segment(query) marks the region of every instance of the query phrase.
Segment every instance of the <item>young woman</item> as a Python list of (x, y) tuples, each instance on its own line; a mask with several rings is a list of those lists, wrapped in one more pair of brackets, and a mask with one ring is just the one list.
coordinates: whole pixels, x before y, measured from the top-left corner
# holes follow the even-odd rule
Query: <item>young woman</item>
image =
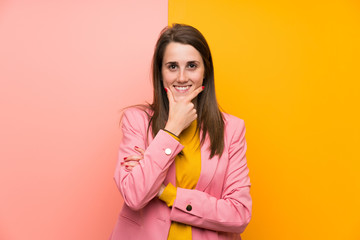
[(243, 120), (221, 112), (218, 106), (215, 93), (213, 63), (209, 47), (203, 35), (196, 29), (187, 25), (176, 24), (163, 30), (157, 42), (153, 58), (153, 85), (154, 91), (153, 102), (150, 106), (128, 108), (124, 112), (122, 123), (123, 136), (119, 152), (119, 158), (114, 178), (124, 200), (124, 204), (110, 239), (114, 240), (125, 239), (144, 239), (148, 240), (171, 239), (238, 239), (250, 221), (252, 202), (249, 191), (250, 187), (246, 157), (245, 129)]

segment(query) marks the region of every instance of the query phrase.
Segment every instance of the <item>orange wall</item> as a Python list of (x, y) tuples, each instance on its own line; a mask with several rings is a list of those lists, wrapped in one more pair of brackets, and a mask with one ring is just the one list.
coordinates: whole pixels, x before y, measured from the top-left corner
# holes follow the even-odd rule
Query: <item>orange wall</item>
[(121, 107), (151, 99), (150, 79), (149, 75), (152, 52), (159, 32), (167, 23), (167, 0), (121, 1), (104, 0), (78, 1), (47, 1), (43, 0), (21, 1), (0, 1), (0, 109), (1, 113), (0, 126), (0, 239), (9, 240), (35, 239), (39, 240), (74, 239), (107, 239), (115, 223), (122, 201), (112, 178), (116, 163), (120, 132), (118, 126)]
[(226, 111), (244, 119), (247, 127), (248, 159), (252, 184), (253, 208), (253, 219), (242, 237), (246, 240), (317, 240), (321, 239), (334, 240), (360, 240), (360, 152), (360, 116), (359, 112), (360, 100), (360, 3), (356, 1), (339, 0), (331, 1), (284, 1), (280, 0), (264, 1), (169, 0), (169, 23), (176, 22), (188, 23), (199, 28), (208, 39), (214, 58), (217, 92), (220, 103)]

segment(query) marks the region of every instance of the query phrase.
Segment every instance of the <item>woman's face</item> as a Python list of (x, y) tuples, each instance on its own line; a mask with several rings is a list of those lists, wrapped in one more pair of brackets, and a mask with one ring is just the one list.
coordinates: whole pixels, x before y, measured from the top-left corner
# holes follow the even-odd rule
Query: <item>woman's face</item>
[(183, 44), (175, 42), (172, 42), (167, 45), (163, 58), (162, 67), (162, 76), (164, 87), (170, 90), (174, 97), (175, 101), (179, 101), (185, 97), (190, 93), (201, 86), (202, 86), (205, 72), (204, 64), (200, 53), (192, 46), (187, 44)]

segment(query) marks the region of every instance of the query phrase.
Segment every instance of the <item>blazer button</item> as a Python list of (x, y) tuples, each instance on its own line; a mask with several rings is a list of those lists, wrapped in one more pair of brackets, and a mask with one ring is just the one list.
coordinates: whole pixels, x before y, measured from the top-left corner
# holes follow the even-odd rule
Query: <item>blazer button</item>
[(172, 152), (170, 148), (166, 148), (165, 150), (165, 154), (168, 155), (170, 155)]
[(186, 209), (187, 211), (191, 211), (192, 210), (192, 206), (191, 205), (187, 205)]

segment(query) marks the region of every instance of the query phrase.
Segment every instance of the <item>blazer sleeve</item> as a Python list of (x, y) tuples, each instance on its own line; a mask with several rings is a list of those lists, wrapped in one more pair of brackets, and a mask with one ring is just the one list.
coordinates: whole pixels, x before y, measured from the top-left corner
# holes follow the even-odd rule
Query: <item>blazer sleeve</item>
[(229, 152), (228, 167), (226, 174), (222, 193), (220, 199), (210, 195), (208, 193), (196, 190), (177, 188), (177, 194), (171, 212), (171, 220), (198, 227), (223, 232), (242, 233), (250, 221), (251, 215), (252, 202), (250, 194), (250, 182), (248, 174), (249, 171), (247, 165), (245, 153), (246, 151), (245, 128), (242, 120), (237, 119), (241, 121), (235, 128), (236, 129), (228, 149)]
[[(184, 147), (174, 138), (164, 131), (160, 130), (148, 146), (146, 145), (147, 137), (147, 124), (148, 120), (143, 112), (140, 110), (127, 109), (124, 113), (122, 120), (122, 141), (119, 148), (119, 156), (114, 176), (116, 184), (123, 197), (125, 204), (134, 210), (138, 210), (142, 208), (152, 199), (157, 195), (158, 191), (166, 176), (169, 167), (174, 160), (176, 156)], [(124, 158), (133, 155), (140, 155), (134, 149), (135, 146), (145, 149), (144, 158), (130, 171), (120, 164), (124, 162)]]

